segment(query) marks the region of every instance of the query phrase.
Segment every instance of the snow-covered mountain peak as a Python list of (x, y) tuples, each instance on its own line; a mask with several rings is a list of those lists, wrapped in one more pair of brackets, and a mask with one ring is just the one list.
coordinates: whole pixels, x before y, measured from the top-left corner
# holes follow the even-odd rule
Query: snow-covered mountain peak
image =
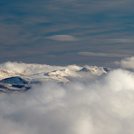
[(73, 72), (73, 71), (67, 68), (63, 68), (65, 69), (57, 70), (53, 70), (55, 71), (45, 73), (44, 75), (51, 76), (55, 75), (66, 76), (72, 76)]
[(83, 73), (88, 73), (93, 75), (97, 75), (97, 76), (108, 73), (109, 70), (110, 72), (110, 69), (108, 68), (103, 67), (91, 66), (85, 65), (87, 66), (85, 66), (81, 69), (78, 71), (76, 72)]
[[(16, 63), (11, 63), (5, 64), (5, 70), (4, 68), (4, 64), (0, 70), (0, 80), (1, 87), (5, 86), (6, 89), (23, 89), (24, 91), (25, 87), (27, 90), (27, 87), (32, 86), (32, 84), (37, 84), (41, 83), (45, 81), (52, 81), (65, 82), (71, 82), (71, 81), (76, 79), (83, 78), (94, 79), (94, 78), (106, 73), (111, 70), (109, 68), (93, 66), (86, 65), (82, 67), (80, 66), (75, 65), (61, 66), (52, 66), (48, 65), (32, 64), (18, 63), (14, 62)], [(10, 88), (9, 86), (10, 84)]]

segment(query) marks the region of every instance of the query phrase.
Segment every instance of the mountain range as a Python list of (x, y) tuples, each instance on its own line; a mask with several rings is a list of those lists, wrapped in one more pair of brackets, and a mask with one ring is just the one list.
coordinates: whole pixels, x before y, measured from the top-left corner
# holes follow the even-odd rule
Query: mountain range
[[(10, 68), (6, 69), (4, 68), (0, 68), (0, 92), (5, 92), (20, 91), (20, 92), (29, 90), (32, 86), (32, 85), (39, 84), (46, 81), (53, 81), (65, 83), (72, 82), (70, 81), (80, 78), (96, 79), (95, 78), (108, 73), (111, 69), (110, 68), (93, 66), (88, 66), (88, 65), (81, 67), (76, 65), (62, 66), (56, 66), (42, 65), (30, 64), (30, 67), (29, 65), (25, 65), (25, 68), (22, 72), (18, 71), (18, 69), (14, 70), (14, 68)], [(31, 65), (31, 70), (30, 68)]]

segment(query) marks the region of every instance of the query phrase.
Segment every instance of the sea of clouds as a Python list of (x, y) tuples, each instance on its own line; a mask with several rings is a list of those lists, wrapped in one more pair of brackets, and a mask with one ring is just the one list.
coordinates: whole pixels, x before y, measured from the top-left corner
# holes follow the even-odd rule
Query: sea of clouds
[[(26, 92), (22, 93), (16, 93), (7, 94), (1, 93), (0, 96), (0, 134), (134, 134), (134, 128), (133, 126), (134, 122), (134, 74), (132, 70), (134, 69), (134, 62), (133, 57), (127, 58), (119, 62), (116, 62), (120, 68), (112, 70), (106, 75), (104, 75), (95, 80), (87, 79), (81, 80), (83, 79), (76, 80), (72, 82), (64, 84), (52, 81), (45, 82), (40, 85), (36, 85), (30, 90)], [(0, 66), (2, 67), (6, 66), (6, 64), (1, 64)], [(131, 67), (131, 71), (126, 69)], [(21, 71), (25, 68), (19, 68)]]

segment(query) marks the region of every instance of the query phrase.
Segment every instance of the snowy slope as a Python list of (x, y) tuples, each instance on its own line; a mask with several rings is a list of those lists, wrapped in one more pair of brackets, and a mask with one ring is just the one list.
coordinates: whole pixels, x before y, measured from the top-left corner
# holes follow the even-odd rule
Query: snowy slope
[(14, 71), (10, 70), (6, 70), (2, 68), (0, 68), (0, 80), (6, 78), (15, 76), (19, 76), (22, 75)]
[(75, 65), (63, 66), (52, 66), (48, 65), (32, 64), (19, 63), (9, 62), (2, 65), (0, 65), (0, 89), (4, 89), (4, 87), (6, 91), (6, 89), (15, 90), (26, 90), (26, 89), (31, 87), (33, 83), (34, 84), (39, 84), (45, 81), (50, 81), (67, 82), (71, 82), (71, 80), (78, 78), (87, 78), (94, 79), (94, 77), (97, 77), (103, 75), (101, 74), (106, 74), (111, 70), (108, 68), (93, 66), (89, 66), (87, 65), (82, 67), (80, 66)]

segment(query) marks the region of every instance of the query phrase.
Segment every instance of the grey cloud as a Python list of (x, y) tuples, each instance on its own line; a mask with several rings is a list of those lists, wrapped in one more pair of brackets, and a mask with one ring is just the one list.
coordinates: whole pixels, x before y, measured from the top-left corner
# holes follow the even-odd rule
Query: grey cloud
[(79, 40), (75, 37), (71, 35), (52, 35), (54, 36), (45, 37), (48, 39), (59, 41), (75, 41)]
[(37, 16), (39, 17), (27, 17), (27, 18), (23, 20), (24, 24), (32, 24), (43, 23), (47, 23), (51, 21), (46, 17), (42, 16)]
[[(58, 1), (56, 2), (61, 4), (58, 4), (54, 5), (58, 7), (62, 7), (66, 5), (67, 5), (73, 8), (70, 9), (70, 10), (75, 12), (84, 13), (88, 11), (89, 11), (88, 14), (92, 14), (101, 12), (106, 11), (116, 10), (116, 11), (120, 10), (124, 10), (129, 11), (129, 9), (133, 9), (132, 8), (133, 1), (131, 0), (125, 1), (127, 0), (113, 0), (115, 1), (106, 0), (108, 1), (104, 0), (101, 1), (97, 0), (93, 0), (95, 1), (89, 0), (85, 0), (81, 2), (80, 0), (76, 1), (77, 0), (72, 0), (68, 1)], [(78, 10), (81, 9), (83, 10)], [(128, 8), (129, 7), (131, 8)]]
[(115, 43), (113, 42), (118, 43), (118, 42), (121, 43), (134, 43), (134, 40), (132, 39), (110, 39), (108, 40), (112, 42)]
[(125, 57), (130, 55), (124, 54), (120, 54), (106, 53), (99, 53), (95, 52), (97, 53), (93, 52), (78, 52), (78, 54), (86, 56), (95, 56), (108, 57)]

